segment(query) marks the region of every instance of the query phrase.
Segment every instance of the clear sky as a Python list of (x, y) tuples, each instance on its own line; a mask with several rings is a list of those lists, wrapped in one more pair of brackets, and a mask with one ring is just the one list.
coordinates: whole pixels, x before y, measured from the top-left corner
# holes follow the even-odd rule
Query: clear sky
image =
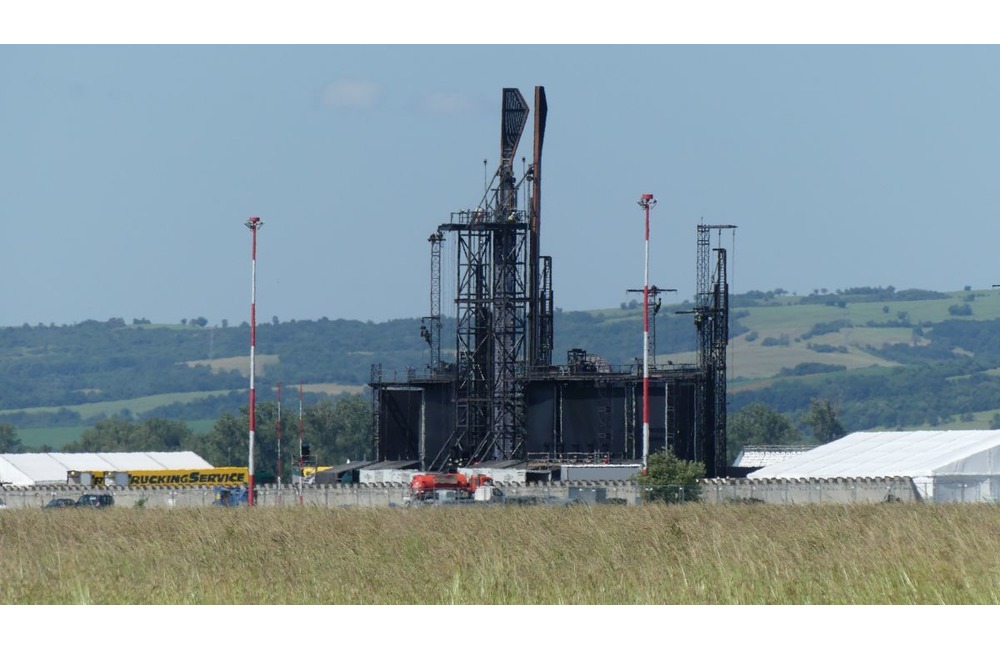
[[(995, 253), (1000, 169), (1000, 50), (999, 46), (735, 45), (245, 45), (26, 45), (0, 45), (0, 223), (4, 224), (0, 325), (64, 323), (119, 317), (169, 323), (204, 315), (211, 323), (249, 321), (251, 235), (243, 224), (250, 215), (262, 218), (257, 257), (257, 321), (329, 318), (373, 320), (424, 316), (429, 311), (429, 236), (454, 211), (474, 207), (483, 191), (485, 158), (491, 175), (498, 160), (501, 88), (518, 87), (530, 103), (535, 84), (545, 86), (549, 108), (543, 163), (541, 253), (552, 256), (556, 307), (572, 310), (618, 306), (643, 279), (642, 193), (653, 193), (650, 283), (677, 289), (677, 300), (694, 295), (696, 226), (699, 222), (739, 226), (720, 243), (730, 250), (732, 291), (783, 289), (800, 293), (868, 285), (951, 290), (1000, 283)], [(517, 156), (531, 155), (530, 119)]]

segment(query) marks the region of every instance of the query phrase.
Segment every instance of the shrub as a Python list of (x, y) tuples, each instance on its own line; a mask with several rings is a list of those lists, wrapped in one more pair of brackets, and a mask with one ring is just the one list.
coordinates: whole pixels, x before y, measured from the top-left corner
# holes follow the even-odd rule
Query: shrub
[(969, 316), (973, 313), (971, 305), (967, 303), (962, 305), (954, 304), (949, 306), (948, 310), (950, 315), (955, 316)]
[(677, 457), (668, 450), (649, 455), (646, 474), (638, 476), (637, 482), (644, 488), (643, 496), (645, 501), (663, 501), (669, 503), (696, 501), (700, 499), (701, 487), (698, 481), (706, 476), (704, 463), (684, 460)]

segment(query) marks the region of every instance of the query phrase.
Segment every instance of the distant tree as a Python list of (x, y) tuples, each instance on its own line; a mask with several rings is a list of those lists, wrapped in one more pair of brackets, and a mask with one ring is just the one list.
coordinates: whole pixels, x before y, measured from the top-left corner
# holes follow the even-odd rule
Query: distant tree
[(843, 437), (845, 433), (845, 429), (838, 419), (836, 411), (829, 400), (820, 400), (815, 398), (810, 400), (809, 412), (801, 419), (801, 423), (810, 429), (813, 437), (819, 442), (824, 444)]
[(147, 451), (140, 425), (127, 419), (118, 416), (96, 422), (92, 428), (85, 430), (78, 441), (64, 445), (63, 450), (67, 452), (114, 452)]
[(226, 413), (216, 420), (211, 431), (193, 441), (193, 450), (214, 466), (245, 466), (248, 461), (248, 420), (245, 406), (244, 413), (237, 415), (230, 413)]
[(700, 498), (701, 487), (698, 481), (706, 476), (704, 463), (680, 459), (674, 455), (668, 449), (652, 454), (648, 457), (647, 472), (637, 478), (637, 482), (643, 489), (643, 498), (647, 501), (663, 501), (669, 503), (696, 501)]
[(312, 451), (323, 464), (333, 464), (342, 463), (349, 459), (360, 459), (371, 454), (371, 409), (369, 401), (360, 396), (347, 396), (336, 401), (324, 400), (307, 410), (304, 416), (304, 424), (313, 442)]
[(222, 319), (221, 322), (221, 327), (224, 328), (228, 328), (229, 324), (228, 319)]
[(182, 450), (189, 444), (192, 434), (186, 423), (155, 418), (141, 423), (134, 422), (129, 418), (118, 415), (98, 422), (91, 428), (86, 430), (78, 441), (66, 444), (62, 450), (69, 452), (127, 452), (172, 451)]
[(797, 431), (788, 417), (760, 402), (754, 402), (741, 409), (727, 419), (727, 444), (729, 452), (729, 462), (734, 461), (741, 448), (748, 445), (772, 445), (793, 444), (801, 441), (801, 433)]
[(950, 315), (955, 316), (969, 316), (973, 314), (972, 306), (967, 303), (966, 304), (958, 305), (957, 304), (949, 306), (948, 311)]
[(23, 453), (24, 447), (13, 426), (7, 423), (2, 423), (0, 426), (0, 453)]
[(206, 317), (200, 316), (190, 320), (190, 324), (194, 326), (200, 327), (204, 327), (209, 323)]
[(193, 433), (189, 426), (184, 422), (159, 418), (154, 418), (144, 422), (140, 425), (142, 430), (142, 436), (148, 446), (147, 451), (171, 451), (186, 450)]

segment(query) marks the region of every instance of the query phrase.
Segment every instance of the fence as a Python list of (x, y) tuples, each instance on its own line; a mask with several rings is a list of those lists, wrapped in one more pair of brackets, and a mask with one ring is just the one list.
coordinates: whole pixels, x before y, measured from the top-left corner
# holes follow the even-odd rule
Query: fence
[[(492, 502), (508, 504), (566, 505), (574, 503), (636, 505), (652, 500), (683, 501), (696, 500), (706, 504), (747, 503), (803, 504), (810, 503), (854, 503), (936, 501), (982, 502), (994, 500), (989, 483), (955, 482), (939, 485), (936, 499), (928, 497), (925, 488), (918, 490), (910, 478), (896, 477), (876, 479), (823, 479), (801, 480), (769, 479), (714, 479), (699, 481), (693, 495), (690, 486), (641, 486), (633, 481), (580, 481), (522, 484), (498, 482), (497, 486), (503, 497)], [(258, 486), (255, 503), (261, 507), (405, 507), (411, 505), (408, 486), (400, 483), (377, 483), (360, 485), (328, 485), (296, 487), (271, 485)], [(134, 488), (122, 487), (99, 491), (113, 494), (117, 507), (191, 507), (212, 506), (215, 494), (213, 488), (199, 487), (173, 488)], [(59, 484), (18, 488), (7, 486), (0, 493), (7, 509), (42, 507), (53, 498), (76, 498), (83, 493), (97, 490)]]

